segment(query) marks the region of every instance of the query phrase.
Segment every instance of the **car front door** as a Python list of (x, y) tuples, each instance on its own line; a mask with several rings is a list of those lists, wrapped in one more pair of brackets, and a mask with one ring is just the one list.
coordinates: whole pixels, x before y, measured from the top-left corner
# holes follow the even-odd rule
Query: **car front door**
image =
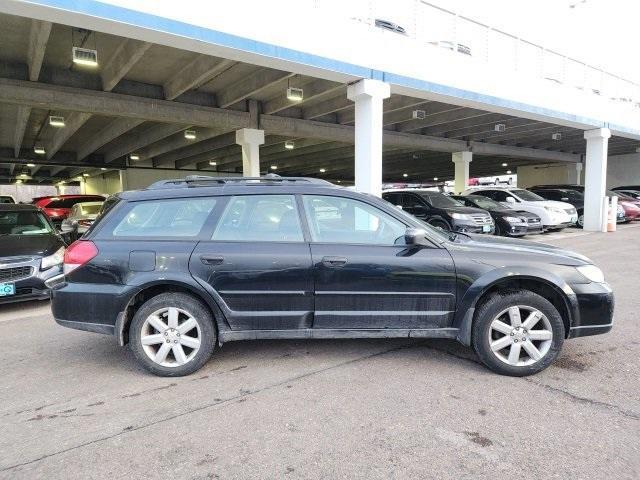
[(238, 195), (229, 198), (210, 240), (199, 242), (191, 257), (190, 272), (213, 295), (233, 330), (281, 330), (307, 328), (311, 326), (313, 314), (313, 287), (309, 244), (305, 242), (295, 195)]
[(408, 246), (403, 242), (407, 224), (374, 205), (348, 197), (313, 195), (303, 195), (303, 202), (311, 239), (311, 249), (315, 286), (315, 311), (313, 327), (317, 329), (422, 329), (445, 328), (450, 325), (455, 305), (455, 271), (452, 259), (447, 250), (436, 246)]

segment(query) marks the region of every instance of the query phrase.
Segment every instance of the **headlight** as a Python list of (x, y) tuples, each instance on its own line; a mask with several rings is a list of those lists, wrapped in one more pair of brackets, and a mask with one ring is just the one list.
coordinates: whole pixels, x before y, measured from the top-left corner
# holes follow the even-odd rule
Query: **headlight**
[(45, 270), (54, 266), (62, 264), (64, 259), (64, 254), (65, 250), (63, 246), (53, 254), (49, 256), (43, 257), (41, 263), (41, 270)]
[(503, 217), (503, 219), (509, 223), (524, 223), (523, 219), (515, 217)]
[(583, 276), (592, 282), (601, 283), (605, 281), (603, 272), (599, 268), (594, 265), (586, 265), (577, 267), (576, 268)]
[(558, 214), (558, 213), (560, 214), (565, 213), (564, 210), (555, 207), (545, 206), (544, 208), (548, 211)]
[(460, 220), (465, 220), (469, 221), (473, 219), (472, 218), (470, 215), (457, 213), (452, 213), (451, 215), (453, 219)]

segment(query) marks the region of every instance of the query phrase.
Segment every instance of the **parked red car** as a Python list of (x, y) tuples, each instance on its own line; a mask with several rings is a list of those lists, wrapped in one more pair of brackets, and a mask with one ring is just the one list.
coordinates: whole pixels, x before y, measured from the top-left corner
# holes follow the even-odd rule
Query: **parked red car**
[(71, 209), (76, 203), (89, 202), (104, 201), (105, 197), (98, 195), (60, 195), (58, 196), (51, 196), (34, 198), (32, 203), (43, 210), (46, 215), (51, 219), (55, 226), (59, 228), (61, 223), (69, 214)]

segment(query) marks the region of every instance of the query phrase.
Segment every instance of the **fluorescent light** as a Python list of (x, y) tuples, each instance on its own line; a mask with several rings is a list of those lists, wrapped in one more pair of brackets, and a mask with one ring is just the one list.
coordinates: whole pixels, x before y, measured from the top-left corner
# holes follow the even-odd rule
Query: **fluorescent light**
[(408, 174), (407, 173), (403, 173), (403, 177), (407, 178), (408, 176)]
[(72, 47), (72, 55), (73, 63), (93, 67), (98, 67), (97, 55), (97, 51), (93, 49), (90, 49), (78, 47)]
[(302, 88), (290, 87), (288, 87), (286, 92), (286, 96), (288, 100), (293, 101), (302, 101), (304, 96)]
[(83, 173), (82, 176), (85, 177), (89, 177), (89, 174), (87, 173)]
[(38, 154), (39, 155), (44, 155), (46, 152), (44, 147), (40, 146), (34, 146), (34, 153)]
[(216, 166), (217, 164), (217, 162), (215, 161), (209, 161), (209, 165), (212, 166)]
[(277, 170), (278, 166), (277, 168), (277, 165), (272, 165), (271, 164), (270, 169), (275, 170)]
[(101, 171), (105, 171), (108, 169), (104, 167), (101, 167), (100, 169)]
[(504, 124), (499, 123), (494, 125), (494, 130), (498, 132), (504, 132), (506, 129), (506, 125)]
[(138, 154), (130, 154), (129, 156), (130, 160), (135, 161), (139, 160), (139, 158), (140, 158)]
[(28, 167), (32, 168), (36, 166), (34, 163), (28, 163), (27, 166)]
[(507, 170), (506, 172), (507, 174), (511, 174), (513, 172), (511, 170)]
[(557, 141), (561, 140), (562, 136), (562, 134), (558, 132), (556, 133), (552, 133), (551, 138), (553, 139), (551, 140)]
[(289, 149), (290, 150), (295, 148), (295, 142), (291, 140), (287, 140), (289, 141), (285, 141), (285, 149)]
[(184, 133), (184, 138), (190, 140), (195, 140), (197, 136), (195, 130), (185, 130)]
[(60, 116), (49, 116), (49, 125), (51, 126), (60, 128), (65, 126), (65, 122), (64, 117)]
[(502, 167), (506, 167), (509, 165), (506, 163), (502, 163)]
[(434, 181), (438, 181), (438, 177), (434, 177), (433, 179)]
[(326, 171), (326, 169), (322, 168), (319, 169), (320, 173), (325, 173)]

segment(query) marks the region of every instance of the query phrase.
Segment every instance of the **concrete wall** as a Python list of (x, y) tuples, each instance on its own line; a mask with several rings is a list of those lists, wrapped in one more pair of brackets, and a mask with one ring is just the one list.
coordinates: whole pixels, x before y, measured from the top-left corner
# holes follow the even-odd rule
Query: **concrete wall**
[(88, 177), (82, 184), (82, 192), (86, 194), (95, 194), (110, 195), (122, 191), (120, 179), (120, 173), (117, 171), (110, 171), (95, 177)]
[[(535, 165), (533, 166), (521, 166), (517, 168), (518, 178), (518, 187), (527, 188), (535, 185), (548, 184), (575, 183), (575, 165)], [(635, 184), (640, 185), (640, 153), (611, 156), (608, 159), (607, 178), (607, 188), (611, 188), (623, 185), (631, 185)], [(579, 184), (583, 184), (584, 174), (583, 170)]]

